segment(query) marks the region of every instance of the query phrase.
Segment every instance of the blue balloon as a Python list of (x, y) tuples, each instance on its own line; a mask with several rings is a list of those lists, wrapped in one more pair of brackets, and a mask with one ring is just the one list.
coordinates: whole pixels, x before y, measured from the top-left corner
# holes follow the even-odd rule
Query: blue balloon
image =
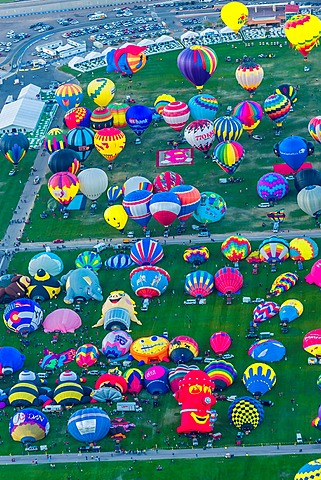
[(260, 396), (266, 393), (275, 385), (276, 381), (276, 375), (273, 369), (269, 366), (263, 363), (256, 363), (251, 365), (244, 371), (243, 378), (243, 382), (247, 390), (255, 396)]
[(134, 190), (127, 194), (124, 198), (122, 203), (125, 210), (129, 218), (130, 218), (144, 228), (146, 228), (148, 223), (151, 218), (150, 206), (150, 202), (153, 196), (152, 192), (145, 190)]
[(103, 439), (109, 431), (111, 422), (109, 416), (103, 409), (96, 407), (91, 407), (89, 408), (81, 409), (71, 415), (67, 425), (68, 431), (72, 437), (81, 442), (91, 443)]
[(188, 103), (189, 110), (190, 108), (191, 116), (196, 120), (206, 119), (208, 120), (213, 121), (215, 117), (218, 110), (218, 103), (216, 99), (213, 95), (207, 94), (201, 94), (193, 96)]
[(114, 269), (123, 269), (131, 267), (136, 264), (132, 261), (132, 260), (129, 255), (125, 254), (120, 254), (112, 256), (105, 261), (105, 265), (107, 268)]
[(144, 238), (144, 239), (137, 241), (131, 249), (130, 256), (134, 263), (141, 265), (154, 265), (162, 259), (164, 255), (162, 246), (160, 245), (158, 241), (148, 238)]
[(119, 199), (122, 195), (122, 188), (118, 186), (113, 186), (108, 188), (106, 194), (107, 194), (107, 198), (109, 203), (112, 203)]
[(288, 323), (292, 322), (300, 316), (300, 314), (297, 309), (294, 305), (285, 305), (280, 309), (279, 314), (281, 322), (285, 322)]
[(126, 120), (129, 127), (139, 136), (143, 134), (150, 124), (152, 120), (152, 111), (148, 107), (141, 105), (134, 105), (127, 110), (125, 114)]
[(266, 340), (261, 340), (251, 346), (248, 353), (251, 357), (258, 361), (271, 362), (277, 362), (283, 359), (286, 353), (286, 349), (282, 343), (276, 340), (272, 339), (264, 339)]
[(289, 136), (280, 142), (277, 147), (278, 154), (286, 164), (290, 166), (294, 171), (298, 170), (302, 165), (309, 154), (310, 154), (308, 142), (304, 138), (297, 136)]
[(15, 348), (10, 346), (4, 346), (0, 348), (0, 375), (10, 375), (23, 367), (24, 363), (26, 357), (20, 352)]

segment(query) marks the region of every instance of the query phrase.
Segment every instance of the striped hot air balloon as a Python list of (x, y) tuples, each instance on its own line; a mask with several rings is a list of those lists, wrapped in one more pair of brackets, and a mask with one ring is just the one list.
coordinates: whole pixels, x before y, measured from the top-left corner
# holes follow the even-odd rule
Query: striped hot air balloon
[(176, 131), (179, 132), (182, 130), (190, 116), (190, 112), (189, 108), (186, 103), (180, 101), (176, 101), (168, 104), (164, 107), (162, 114), (165, 122), (172, 128)]

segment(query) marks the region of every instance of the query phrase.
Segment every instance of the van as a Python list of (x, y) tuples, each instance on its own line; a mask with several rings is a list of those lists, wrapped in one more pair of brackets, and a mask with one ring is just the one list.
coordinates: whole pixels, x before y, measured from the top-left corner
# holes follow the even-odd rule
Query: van
[(42, 412), (46, 413), (55, 412), (61, 412), (62, 410), (62, 405), (46, 405), (42, 410)]
[(297, 432), (296, 435), (296, 442), (297, 444), (301, 444), (303, 443), (302, 434), (299, 432)]
[(197, 300), (195, 299), (189, 299), (184, 301), (184, 305), (196, 304), (197, 302)]
[(37, 374), (40, 379), (44, 379), (48, 378), (48, 373), (44, 372), (39, 373)]
[(30, 452), (34, 451), (38, 451), (38, 446), (29, 446), (25, 448), (25, 451)]
[(96, 244), (92, 249), (92, 251), (98, 253), (106, 249), (107, 247), (106, 243), (104, 242), (100, 242)]

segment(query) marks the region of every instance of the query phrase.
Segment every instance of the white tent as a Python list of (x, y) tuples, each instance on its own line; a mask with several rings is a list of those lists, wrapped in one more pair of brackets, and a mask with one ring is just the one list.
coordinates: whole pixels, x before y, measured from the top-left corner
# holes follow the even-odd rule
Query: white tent
[(91, 51), (93, 52), (89, 52), (85, 57), (86, 62), (87, 60), (91, 60), (97, 58), (103, 58), (106, 56), (103, 53), (99, 52)]
[(199, 35), (197, 32), (190, 31), (189, 31), (185, 32), (185, 33), (181, 35), (180, 40), (182, 41), (186, 39), (196, 38), (200, 36)]
[(107, 55), (107, 53), (113, 50), (117, 49), (117, 47), (108, 46), (108, 47), (104, 49), (101, 53), (103, 55)]
[(137, 43), (138, 46), (148, 46), (155, 45), (155, 42), (153, 40), (149, 39), (144, 39)]
[(68, 66), (73, 69), (74, 65), (84, 62), (85, 58), (80, 56), (76, 56), (74, 57), (68, 62)]
[(33, 84), (29, 84), (24, 87), (21, 90), (19, 94), (17, 99), (26, 98), (33, 99), (33, 100), (37, 98), (38, 95), (40, 95), (41, 89), (42, 88)]
[(220, 31), (221, 34), (226, 34), (235, 33), (230, 27), (226, 26), (227, 27), (222, 28)]
[(169, 42), (174, 40), (174, 38), (170, 36), (166, 35), (162, 35), (162, 36), (156, 39), (155, 42), (157, 44)]
[(219, 34), (219, 32), (217, 30), (209, 28), (206, 29), (200, 32), (200, 36), (205, 36), (213, 34)]
[(29, 132), (33, 131), (35, 129), (44, 107), (45, 103), (39, 100), (34, 100), (24, 97), (5, 105), (4, 106), (0, 114), (0, 131), (8, 130), (10, 131), (15, 128), (17, 131), (21, 130)]

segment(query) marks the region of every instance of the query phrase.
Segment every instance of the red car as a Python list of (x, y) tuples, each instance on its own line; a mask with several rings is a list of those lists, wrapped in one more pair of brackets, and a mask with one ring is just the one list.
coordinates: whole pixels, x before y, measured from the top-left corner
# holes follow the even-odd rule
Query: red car
[(59, 238), (54, 240), (53, 241), (54, 244), (59, 244), (64, 243), (64, 240)]

